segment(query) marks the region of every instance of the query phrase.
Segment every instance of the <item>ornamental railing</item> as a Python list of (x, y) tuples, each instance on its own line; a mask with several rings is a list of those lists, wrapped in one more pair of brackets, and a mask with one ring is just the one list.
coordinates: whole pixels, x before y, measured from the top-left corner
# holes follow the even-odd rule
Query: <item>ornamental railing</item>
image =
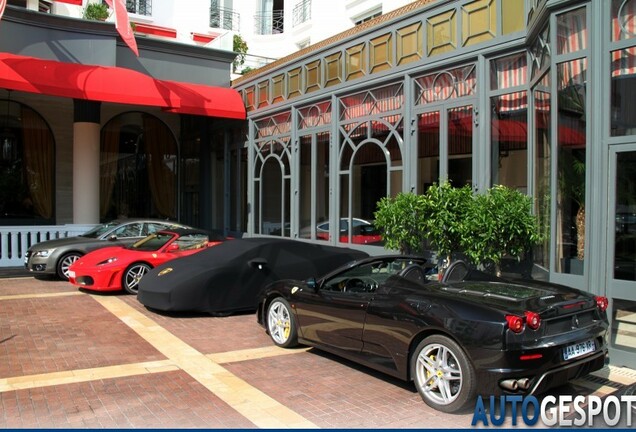
[(126, 0), (126, 8), (128, 12), (146, 16), (152, 16), (152, 0)]
[(284, 32), (284, 10), (276, 10), (269, 12), (259, 12), (254, 16), (255, 28), (255, 33), (259, 35), (265, 35), (278, 34)]
[(293, 25), (294, 27), (303, 23), (311, 19), (311, 0), (303, 0), (294, 6), (293, 11)]
[(238, 32), (240, 29), (240, 14), (231, 9), (223, 8), (217, 6), (217, 2), (213, 0), (210, 10), (210, 27)]

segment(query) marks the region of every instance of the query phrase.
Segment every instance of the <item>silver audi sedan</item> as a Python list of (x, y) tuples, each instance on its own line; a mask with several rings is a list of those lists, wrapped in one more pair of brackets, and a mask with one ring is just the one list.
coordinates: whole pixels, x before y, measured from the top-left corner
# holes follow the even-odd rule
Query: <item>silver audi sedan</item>
[(157, 231), (173, 228), (191, 228), (169, 220), (145, 219), (127, 219), (125, 220), (116, 220), (99, 225), (79, 236), (62, 238), (40, 242), (31, 246), (25, 256), (25, 267), (36, 276), (57, 276), (64, 280), (68, 280), (68, 270), (71, 265), (82, 256), (89, 252), (103, 247), (128, 245)]

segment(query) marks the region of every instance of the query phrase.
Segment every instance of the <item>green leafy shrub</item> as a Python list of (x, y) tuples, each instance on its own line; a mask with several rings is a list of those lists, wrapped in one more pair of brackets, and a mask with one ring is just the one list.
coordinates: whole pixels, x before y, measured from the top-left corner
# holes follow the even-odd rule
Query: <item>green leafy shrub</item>
[(465, 232), (464, 239), (462, 243), (462, 251), (473, 263), (485, 265), (492, 264), (498, 267), (503, 257), (508, 256), (519, 259), (535, 245), (541, 241), (540, 229), (536, 218), (532, 213), (533, 199), (516, 190), (503, 186), (494, 186), (484, 194), (475, 195), (472, 202), (471, 217), (465, 220), (463, 228)]
[(426, 214), (425, 203), (422, 196), (410, 193), (398, 193), (395, 198), (387, 197), (383, 198), (378, 202), (375, 217), (374, 225), (383, 232), (383, 238), (386, 249), (398, 250), (404, 254), (421, 254), (424, 250), (424, 241), (423, 234), (426, 230)]
[(83, 18), (89, 20), (105, 21), (110, 15), (108, 7), (105, 3), (88, 3), (83, 11)]
[(411, 253), (422, 254), (427, 246), (437, 253), (438, 258), (446, 258), (448, 263), (452, 254), (458, 253), (467, 257), (473, 264), (485, 266), (494, 265), (497, 269), (503, 257), (508, 256), (520, 259), (534, 245), (541, 241), (538, 223), (532, 212), (532, 199), (516, 190), (502, 186), (496, 186), (490, 189), (484, 194), (473, 194), (469, 185), (459, 188), (452, 187), (450, 183), (440, 185), (432, 184), (424, 194), (400, 193), (395, 198), (385, 197), (379, 202), (375, 214), (375, 225), (382, 233), (386, 248), (397, 250), (403, 253)]

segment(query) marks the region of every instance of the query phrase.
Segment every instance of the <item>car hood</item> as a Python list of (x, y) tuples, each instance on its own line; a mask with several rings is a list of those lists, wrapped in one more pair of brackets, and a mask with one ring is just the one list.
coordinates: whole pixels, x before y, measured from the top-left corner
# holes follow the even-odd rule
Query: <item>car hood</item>
[(105, 241), (94, 238), (83, 237), (79, 236), (73, 237), (67, 237), (58, 239), (43, 241), (31, 246), (28, 250), (33, 251), (51, 249), (72, 245), (72, 246), (76, 246), (87, 245)]
[(98, 249), (85, 255), (75, 262), (71, 267), (71, 269), (76, 270), (83, 266), (93, 266), (110, 258), (115, 257), (121, 258), (124, 247), (107, 247), (105, 248)]

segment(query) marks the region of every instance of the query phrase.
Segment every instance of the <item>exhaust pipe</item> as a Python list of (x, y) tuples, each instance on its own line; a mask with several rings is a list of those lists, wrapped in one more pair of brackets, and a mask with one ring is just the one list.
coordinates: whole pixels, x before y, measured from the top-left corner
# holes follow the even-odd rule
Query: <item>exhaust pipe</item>
[(530, 386), (531, 380), (528, 378), (524, 378), (517, 380), (517, 382), (519, 389), (526, 391)]
[(503, 389), (511, 391), (517, 391), (518, 389), (518, 384), (517, 380), (513, 379), (508, 379), (500, 382), (499, 384)]

